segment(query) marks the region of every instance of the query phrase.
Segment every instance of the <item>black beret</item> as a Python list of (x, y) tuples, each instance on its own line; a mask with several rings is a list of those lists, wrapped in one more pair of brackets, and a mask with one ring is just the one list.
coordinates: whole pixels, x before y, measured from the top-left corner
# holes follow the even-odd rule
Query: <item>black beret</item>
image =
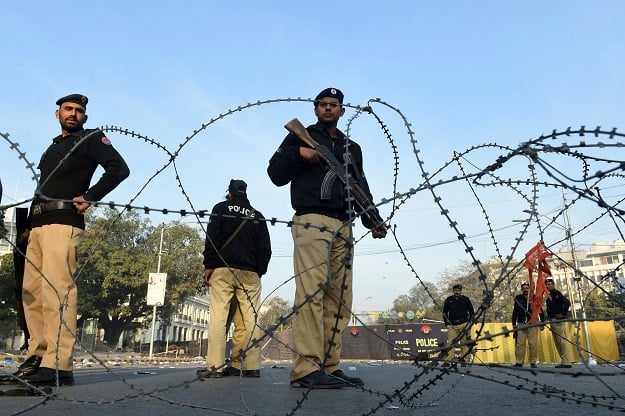
[(244, 194), (246, 193), (247, 183), (242, 180), (231, 179), (230, 183), (227, 191), (234, 195), (237, 194)]
[(460, 284), (455, 284), (453, 287), (453, 289), (462, 289), (462, 285)]
[(321, 99), (322, 98), (328, 97), (337, 98), (342, 105), (344, 96), (342, 92), (339, 89), (335, 88), (326, 88), (318, 94), (315, 98), (315, 103)]
[(81, 94), (71, 94), (60, 98), (56, 101), (56, 105), (60, 106), (62, 104), (65, 102), (73, 102), (81, 105), (85, 107), (85, 109), (88, 102), (88, 98), (85, 96)]

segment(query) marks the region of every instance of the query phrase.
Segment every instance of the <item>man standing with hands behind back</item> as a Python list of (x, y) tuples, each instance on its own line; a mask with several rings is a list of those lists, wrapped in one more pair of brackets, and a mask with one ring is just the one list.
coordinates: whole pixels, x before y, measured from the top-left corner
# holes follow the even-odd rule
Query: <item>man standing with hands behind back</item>
[[(204, 264), (205, 268), (204, 281), (209, 287), (209, 294), (211, 315), (208, 336), (209, 347), (206, 359), (207, 368), (196, 373), (199, 377), (216, 378), (227, 376), (260, 377), (261, 359), (260, 347), (252, 344), (254, 338), (259, 339), (256, 319), (259, 312), (262, 286), (261, 278), (267, 271), (271, 256), (271, 241), (267, 225), (261, 212), (252, 207), (247, 195), (247, 184), (242, 180), (232, 179), (229, 184), (227, 199), (217, 204), (213, 208), (207, 230), (204, 255)], [(231, 367), (224, 368), (228, 316), (234, 304), (235, 308), (232, 316), (235, 326), (233, 338)]]
[(550, 278), (545, 280), (545, 285), (550, 295), (546, 301), (547, 314), (550, 321), (550, 326), (557, 351), (561, 358), (561, 364), (554, 366), (557, 368), (572, 368), (571, 359), (569, 348), (569, 342), (566, 335), (566, 323), (560, 321), (566, 318), (570, 307), (570, 301), (559, 291), (555, 287), (554, 280)]
[[(531, 326), (530, 322), (532, 315), (532, 300), (529, 299), (530, 285), (527, 283), (521, 283), (521, 290), (523, 292), (515, 297), (512, 316), (512, 325), (514, 329), (520, 326), (514, 334), (515, 340), (515, 367), (522, 367), (525, 359), (526, 351), (526, 345), (529, 345), (529, 363), (532, 368), (537, 368), (536, 363), (538, 359), (538, 326)], [(544, 321), (544, 314), (542, 308), (538, 313), (539, 321)], [(540, 330), (545, 328), (541, 325)]]
[[(290, 378), (292, 387), (315, 388), (339, 388), (345, 386), (361, 386), (365, 383), (360, 378), (347, 376), (339, 367), (341, 350), (341, 333), (347, 326), (352, 305), (352, 279), (353, 239), (351, 225), (353, 218), (348, 212), (348, 194), (345, 186), (327, 166), (322, 154), (302, 142), (295, 134), (291, 133), (286, 137), (270, 160), (268, 170), (269, 177), (276, 186), (291, 184), (291, 203), (295, 213), (291, 230), (294, 242), (294, 263), (296, 287), (294, 305), (300, 308), (293, 318), (295, 353)], [(318, 120), (316, 124), (307, 127), (307, 131), (314, 140), (328, 148), (343, 166), (348, 165), (350, 174), (366, 194), (369, 200), (373, 200), (363, 171), (362, 152), (358, 144), (347, 138), (337, 127), (338, 121), (344, 114), (343, 93), (335, 88), (327, 88), (320, 92), (314, 100), (314, 112)], [(374, 224), (364, 214), (362, 218), (363, 225), (371, 230), (373, 238), (385, 238), (387, 228), (384, 223)]]
[[(463, 367), (465, 364), (465, 358), (469, 355), (471, 348), (466, 342), (470, 341), (472, 321), (474, 314), (474, 309), (470, 299), (466, 296), (462, 295), (462, 284), (455, 284), (452, 289), (454, 293), (445, 300), (443, 308), (443, 315), (444, 323), (447, 328), (448, 336), (447, 344), (452, 345), (455, 343), (466, 343), (460, 347), (461, 352), (459, 361)], [(447, 354), (447, 360), (451, 361), (453, 357), (455, 348), (451, 347)], [(449, 362), (445, 362), (442, 366), (446, 367), (450, 365)]]
[[(73, 385), (73, 349), (75, 341), (77, 314), (77, 288), (73, 278), (77, 269), (76, 256), (85, 228), (84, 212), (90, 205), (89, 201), (98, 201), (118, 186), (131, 173), (124, 160), (101, 131), (93, 130), (84, 130), (83, 126), (87, 119), (86, 108), (88, 101), (86, 95), (72, 94), (55, 101), (59, 107), (55, 113), (61, 127), (61, 134), (53, 139), (52, 143), (42, 156), (38, 166), (41, 174), (30, 210), (30, 232), (26, 255), (23, 288), (23, 300), (26, 318), (31, 336), (26, 360), (18, 370), (17, 376), (34, 385), (67, 385)], [(99, 165), (105, 169), (98, 182), (90, 186), (93, 175)]]

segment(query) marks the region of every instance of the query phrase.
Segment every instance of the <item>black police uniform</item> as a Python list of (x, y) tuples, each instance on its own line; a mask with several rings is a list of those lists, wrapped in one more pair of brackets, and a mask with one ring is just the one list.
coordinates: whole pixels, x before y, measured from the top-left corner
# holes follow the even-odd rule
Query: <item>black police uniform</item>
[[(56, 384), (58, 371), (58, 383), (73, 385), (73, 348), (75, 341), (77, 310), (77, 288), (73, 279), (77, 266), (77, 252), (84, 233), (85, 224), (83, 215), (78, 214), (70, 200), (81, 195), (88, 201), (98, 201), (129, 175), (129, 168), (101, 131), (81, 130), (64, 136), (58, 135), (42, 156), (38, 166), (41, 173), (29, 216), (31, 229), (28, 242), (22, 294), (26, 319), (30, 332), (30, 337), (27, 362), (41, 359), (39, 368), (35, 374), (24, 379), (36, 385)], [(79, 93), (58, 99), (57, 104), (62, 107), (66, 102), (75, 102), (86, 108), (87, 98)], [(104, 173), (94, 185), (89, 186), (98, 164), (104, 168)]]
[[(41, 173), (37, 192), (31, 206), (31, 227), (35, 227), (45, 224), (65, 224), (84, 229), (84, 216), (77, 213), (72, 207), (71, 203), (52, 202), (48, 199), (59, 199), (70, 200), (77, 196), (83, 195), (86, 201), (98, 201), (111, 191), (129, 175), (129, 169), (122, 157), (113, 147), (110, 141), (101, 131), (91, 130), (83, 130), (64, 137), (60, 135), (54, 138), (52, 143), (41, 157), (38, 167)], [(95, 171), (100, 164), (104, 169), (104, 173), (98, 182), (91, 187), (89, 185)]]
[[(322, 185), (328, 173), (328, 168), (322, 164), (306, 162), (299, 154), (300, 147), (309, 147), (291, 132), (283, 141), (278, 149), (270, 160), (267, 172), (273, 183), (278, 186), (284, 186), (290, 182), (291, 204), (297, 216), (313, 213), (319, 214), (345, 221), (348, 217), (345, 185), (336, 177), (328, 195), (322, 195)], [(328, 148), (340, 162), (344, 163), (346, 136), (337, 128), (337, 138), (332, 139), (323, 123), (319, 122), (307, 127), (308, 132), (314, 140)], [(349, 166), (350, 175), (354, 178), (362, 178), (359, 184), (370, 200), (373, 200), (363, 170), (362, 150), (356, 142), (349, 140), (349, 154), (352, 162)], [(366, 216), (361, 216), (364, 227), (371, 228), (375, 225), (368, 222)]]
[[(443, 316), (445, 324), (447, 328), (448, 336), (448, 346), (454, 342), (459, 343), (468, 341), (470, 338), (470, 328), (465, 327), (469, 323), (474, 314), (474, 309), (470, 299), (466, 296), (462, 295), (458, 297), (454, 296), (450, 296), (445, 300), (443, 308)], [(470, 352), (470, 345), (460, 345), (461, 352), (460, 355), (462, 361), (466, 358)], [(454, 353), (454, 348), (450, 348), (446, 358), (450, 361)]]
[[(262, 286), (260, 277), (266, 273), (271, 254), (270, 236), (262, 213), (253, 209), (244, 192), (231, 191), (232, 198), (217, 204), (213, 207), (207, 233), (204, 255), (205, 269), (214, 269), (210, 279), (209, 293), (211, 312), (211, 320), (208, 333), (209, 348), (206, 360), (208, 370), (215, 369), (217, 373), (221, 374), (225, 358), (226, 346), (225, 335), (230, 307), (234, 301), (238, 303), (232, 318), (235, 325), (231, 359), (231, 369), (244, 370), (244, 375), (252, 373), (259, 374), (261, 360), (259, 347), (250, 344), (253, 338), (257, 338), (256, 319), (259, 311)], [(245, 350), (245, 356), (239, 352)]]

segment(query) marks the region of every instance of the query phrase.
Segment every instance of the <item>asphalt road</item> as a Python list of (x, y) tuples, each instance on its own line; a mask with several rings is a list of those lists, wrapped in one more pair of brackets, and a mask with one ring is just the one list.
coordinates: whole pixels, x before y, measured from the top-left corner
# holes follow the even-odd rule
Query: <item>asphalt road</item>
[[(448, 369), (437, 367), (420, 367), (404, 362), (343, 362), (343, 370), (349, 375), (365, 379), (365, 388), (345, 388), (334, 390), (310, 390), (289, 387), (290, 363), (264, 362), (259, 379), (233, 377), (199, 380), (194, 376), (197, 365), (187, 363), (159, 367), (125, 365), (106, 368), (79, 368), (75, 370), (76, 385), (53, 390), (52, 395), (35, 397), (0, 396), (0, 414), (5, 415), (81, 415), (85, 416), (190, 415), (390, 415), (394, 416), (413, 415), (497, 415), (613, 415), (625, 412), (625, 369), (617, 365), (600, 365), (589, 368), (577, 363), (573, 369), (556, 369), (551, 365), (540, 365), (537, 371), (501, 366), (474, 365)], [(0, 391), (6, 392), (11, 386), (0, 386)], [(14, 370), (6, 366), (0, 370), (8, 372)]]

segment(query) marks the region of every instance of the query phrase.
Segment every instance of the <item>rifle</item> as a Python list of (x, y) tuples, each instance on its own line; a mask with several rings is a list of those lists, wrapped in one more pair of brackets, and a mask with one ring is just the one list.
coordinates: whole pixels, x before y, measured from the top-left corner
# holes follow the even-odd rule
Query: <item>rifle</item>
[(384, 225), (384, 221), (380, 216), (377, 210), (372, 202), (356, 181), (351, 176), (347, 175), (342, 165), (336, 158), (332, 152), (325, 146), (320, 144), (314, 140), (306, 129), (296, 117), (284, 125), (288, 131), (296, 136), (303, 142), (321, 154), (330, 169), (343, 183), (351, 188), (354, 199), (359, 210), (369, 221), (373, 225), (372, 230)]
[(28, 344), (30, 336), (26, 320), (22, 297), (22, 292), (25, 264), (25, 255), (28, 243), (28, 221), (27, 217), (28, 213), (28, 208), (15, 208), (16, 228), (16, 243), (13, 254), (15, 277), (15, 288), (16, 306), (20, 327), (24, 333), (25, 341), (20, 350), (28, 349)]

